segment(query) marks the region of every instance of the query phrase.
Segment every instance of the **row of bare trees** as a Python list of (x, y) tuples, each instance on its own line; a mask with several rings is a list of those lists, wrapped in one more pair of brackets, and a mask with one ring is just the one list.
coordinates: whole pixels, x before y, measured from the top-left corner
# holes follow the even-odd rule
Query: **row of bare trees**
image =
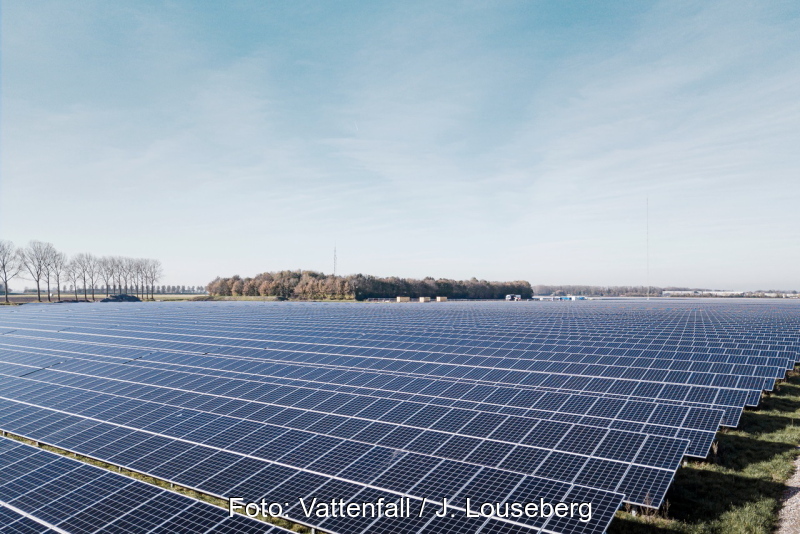
[(18, 276), (31, 279), (36, 285), (38, 302), (42, 301), (42, 286), (46, 286), (47, 301), (52, 301), (51, 287), (55, 286), (58, 301), (61, 301), (61, 282), (69, 282), (74, 288), (76, 301), (79, 300), (78, 291), (82, 288), (84, 300), (95, 299), (98, 288), (103, 288), (106, 295), (113, 293), (132, 293), (142, 298), (153, 298), (154, 285), (161, 279), (163, 272), (160, 260), (142, 259), (114, 256), (95, 256), (89, 253), (79, 253), (70, 258), (64, 253), (57, 250), (52, 244), (39, 241), (31, 241), (25, 248), (18, 248), (10, 241), (0, 240), (0, 279), (4, 287), (5, 302), (8, 303), (8, 282)]

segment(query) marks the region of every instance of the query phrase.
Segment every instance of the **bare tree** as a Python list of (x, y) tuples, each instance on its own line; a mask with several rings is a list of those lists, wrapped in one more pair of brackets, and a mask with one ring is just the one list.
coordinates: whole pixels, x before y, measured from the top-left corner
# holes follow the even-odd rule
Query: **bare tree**
[(41, 283), (42, 279), (45, 275), (46, 268), (52, 245), (38, 241), (31, 241), (27, 248), (20, 250), (19, 255), (21, 262), (30, 275), (32, 279), (36, 284), (38, 301), (41, 302)]
[(150, 259), (146, 263), (146, 267), (145, 271), (148, 284), (150, 288), (150, 294), (152, 299), (154, 299), (155, 284), (160, 281), (160, 280), (163, 275), (163, 268), (160, 260)]
[(78, 286), (80, 281), (82, 277), (82, 269), (75, 257), (67, 264), (65, 273), (68, 279), (73, 284), (75, 295), (76, 303), (79, 299), (78, 294)]
[(61, 302), (61, 297), (60, 293), (61, 289), (61, 280), (66, 277), (67, 273), (66, 274), (68, 263), (66, 255), (62, 252), (56, 252), (53, 255), (50, 262), (49, 269), (50, 273), (54, 277), (57, 288), (57, 300)]
[(43, 254), (44, 256), (44, 262), (43, 277), (46, 282), (48, 302), (52, 302), (51, 293), (51, 279), (55, 277), (52, 269), (52, 265), (54, 258), (58, 253), (54, 246), (50, 243), (45, 243)]
[(9, 303), (8, 292), (8, 281), (17, 276), (22, 268), (19, 255), (15, 247), (12, 242), (5, 240), (0, 240), (0, 276), (3, 282), (5, 303)]
[(83, 287), (84, 299), (88, 301), (88, 282), (90, 278), (90, 272), (93, 268), (93, 259), (90, 253), (79, 253), (73, 259), (75, 266), (78, 270)]
[(144, 299), (148, 298), (149, 292), (149, 267), (150, 259), (139, 259), (139, 268), (141, 283), (141, 292)]
[(122, 284), (124, 272), (124, 267), (122, 258), (118, 256), (115, 256), (111, 258), (113, 265), (113, 271), (115, 282), (116, 289), (116, 293), (119, 294), (123, 293), (123, 288)]
[(120, 263), (125, 290), (125, 293), (128, 294), (130, 289), (129, 282), (131, 282), (133, 278), (134, 274), (133, 260), (131, 258), (124, 257), (120, 258)]
[(130, 294), (130, 281), (132, 273), (131, 269), (130, 258), (124, 257), (119, 258), (120, 261), (119, 266), (120, 266), (122, 282), (123, 286), (123, 294)]
[(130, 264), (132, 275), (132, 281), (134, 290), (134, 294), (138, 297), (140, 297), (142, 267), (140, 259), (132, 258)]
[(137, 274), (139, 282), (139, 288), (140, 298), (146, 298), (147, 294), (147, 290), (146, 288), (147, 282), (146, 271), (148, 259), (136, 259), (137, 270)]
[(99, 281), (100, 275), (100, 267), (98, 262), (98, 258), (91, 254), (86, 253), (86, 272), (90, 285), (92, 297), (92, 301), (95, 301), (95, 292), (97, 281)]
[(106, 296), (110, 296), (110, 287), (113, 282), (114, 276), (114, 262), (112, 257), (104, 256), (97, 260), (99, 275), (103, 280), (105, 284), (105, 290)]
[(144, 299), (154, 299), (156, 284), (163, 277), (163, 268), (160, 260), (114, 256), (96, 257), (89, 253), (79, 253), (69, 260), (64, 253), (57, 251), (51, 243), (32, 241), (23, 249), (16, 249), (10, 241), (0, 240), (0, 280), (3, 284), (6, 302), (8, 302), (8, 282), (25, 270), (36, 284), (38, 301), (41, 302), (41, 285), (47, 286), (48, 301), (52, 301), (51, 284), (55, 283), (57, 291), (57, 300), (61, 300), (62, 280), (72, 282), (76, 301), (78, 300), (79, 285), (82, 285), (84, 300), (88, 301), (89, 293), (95, 301), (99, 283), (104, 282), (106, 296), (116, 289), (121, 293), (132, 293)]
[(139, 294), (140, 298), (145, 298), (147, 294), (146, 285), (146, 272), (147, 260), (141, 258), (136, 260), (137, 273), (137, 277), (139, 281)]
[[(141, 265), (140, 267), (141, 260), (134, 258), (124, 258), (126, 273), (127, 273), (126, 284), (126, 289), (132, 290), (133, 294), (138, 296), (141, 293), (139, 292), (141, 280)], [(130, 288), (128, 288), (128, 281), (130, 281)]]

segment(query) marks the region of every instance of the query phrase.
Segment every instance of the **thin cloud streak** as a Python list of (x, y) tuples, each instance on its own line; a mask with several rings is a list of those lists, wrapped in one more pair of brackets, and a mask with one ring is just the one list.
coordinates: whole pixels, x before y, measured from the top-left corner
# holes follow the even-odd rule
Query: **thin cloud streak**
[[(51, 2), (47, 9), (66, 18), (62, 26), (42, 15), (43, 5), (18, 6), (5, 14), (3, 37), (4, 86), (0, 188), (0, 235), (21, 243), (33, 238), (51, 241), (69, 252), (131, 253), (164, 259), (170, 283), (202, 282), (216, 275), (302, 267), (329, 271), (333, 241), (339, 242), (342, 269), (381, 275), (522, 278), (538, 283), (636, 284), (645, 282), (644, 202), (651, 198), (651, 283), (735, 288), (796, 287), (792, 268), (800, 259), (796, 210), (800, 104), (800, 56), (792, 6), (657, 3), (632, 15), (614, 13), (601, 24), (541, 5), (508, 4), (492, 11), (475, 4), (461, 11), (419, 6), (375, 8), (356, 19), (350, 10), (324, 24), (311, 12), (254, 11), (233, 26), (215, 25), (179, 2), (162, 10), (105, 7), (81, 17), (65, 14), (61, 2)], [(28, 198), (54, 198), (43, 215), (20, 226)], [(114, 20), (120, 36), (93, 38), (90, 30)], [(242, 29), (261, 25), (271, 30), (262, 37)], [(85, 58), (93, 55), (103, 59), (99, 67)]]

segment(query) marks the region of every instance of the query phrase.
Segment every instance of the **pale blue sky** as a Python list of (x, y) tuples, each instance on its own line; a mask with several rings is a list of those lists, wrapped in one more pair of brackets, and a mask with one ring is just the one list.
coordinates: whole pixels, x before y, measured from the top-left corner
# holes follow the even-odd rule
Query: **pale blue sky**
[(49, 241), (65, 251), (161, 258), (168, 283), (199, 284), (218, 276), (300, 267), (331, 272), (334, 242), (338, 247), (339, 273), (528, 280), (535, 283), (645, 284), (645, 199), (650, 198), (650, 282), (655, 285), (683, 285), (735, 289), (800, 288), (800, 5), (796, 2), (395, 2), (144, 2), (2, 0), (0, 154), (0, 237), (22, 245), (30, 239)]

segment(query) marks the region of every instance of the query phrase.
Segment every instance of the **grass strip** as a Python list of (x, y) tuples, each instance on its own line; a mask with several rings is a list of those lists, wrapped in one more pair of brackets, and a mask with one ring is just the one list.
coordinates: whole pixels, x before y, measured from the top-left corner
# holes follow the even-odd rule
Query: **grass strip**
[(687, 460), (679, 470), (660, 510), (637, 509), (629, 506), (618, 512), (608, 531), (613, 534), (769, 534), (776, 526), (787, 479), (794, 473), (794, 463), (800, 450), (800, 374), (797, 368), (772, 392), (765, 393), (758, 408), (745, 410), (737, 429), (721, 429), (707, 459), (701, 461)]

